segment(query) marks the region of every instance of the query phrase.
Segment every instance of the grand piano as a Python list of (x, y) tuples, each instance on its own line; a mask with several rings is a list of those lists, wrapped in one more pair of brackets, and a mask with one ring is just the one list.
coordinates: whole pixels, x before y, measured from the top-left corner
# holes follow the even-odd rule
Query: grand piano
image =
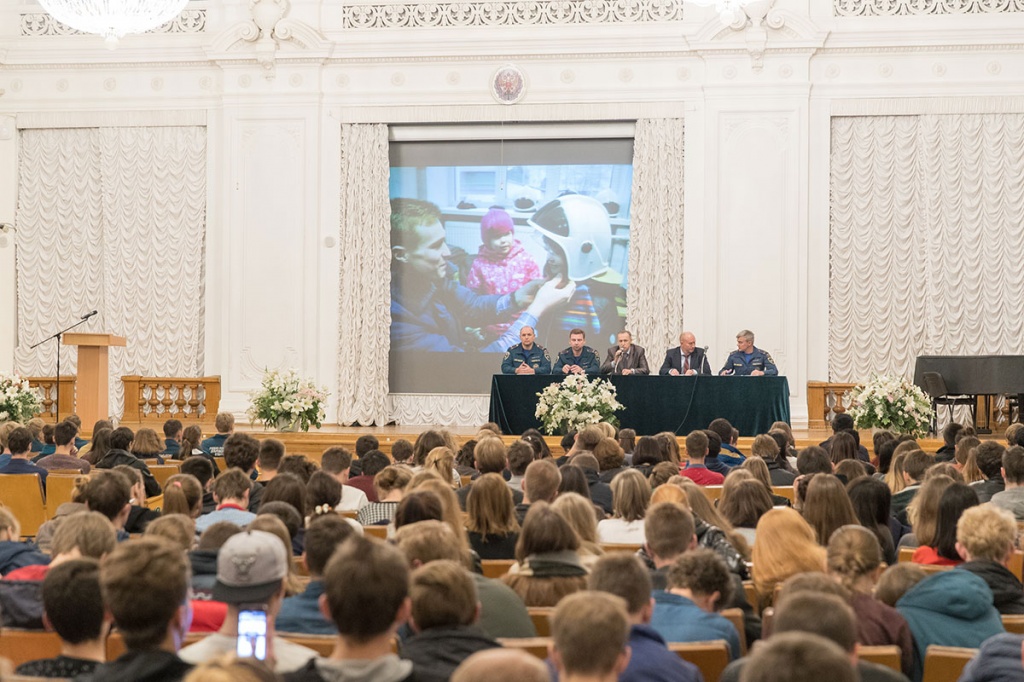
[[(913, 383), (925, 390), (924, 373), (929, 372), (936, 372), (942, 375), (949, 395), (987, 396), (1004, 395), (1019, 396), (1024, 393), (1024, 355), (980, 355), (976, 356), (917, 356)], [(984, 412), (984, 427), (988, 426), (988, 408)]]

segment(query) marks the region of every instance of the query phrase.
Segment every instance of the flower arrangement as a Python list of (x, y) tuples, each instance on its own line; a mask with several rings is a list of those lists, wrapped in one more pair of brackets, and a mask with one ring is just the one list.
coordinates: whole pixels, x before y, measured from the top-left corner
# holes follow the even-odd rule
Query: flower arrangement
[(875, 375), (863, 386), (856, 387), (850, 395), (850, 405), (849, 414), (854, 420), (856, 428), (879, 428), (919, 437), (927, 435), (933, 416), (930, 399), (921, 389), (902, 376), (881, 376)]
[(40, 399), (36, 390), (31, 388), (28, 381), (16, 374), (10, 375), (0, 373), (0, 423), (7, 421), (13, 421), (24, 424), (42, 410)]
[(609, 381), (598, 379), (590, 382), (585, 375), (570, 374), (562, 382), (551, 384), (537, 394), (539, 399), (535, 413), (536, 417), (541, 420), (547, 434), (565, 433), (572, 430), (579, 430), (586, 426), (604, 421), (614, 424), (619, 423), (614, 413), (624, 408), (616, 399), (616, 388)]
[(318, 387), (312, 381), (301, 379), (293, 369), (283, 372), (275, 370), (264, 373), (260, 389), (250, 394), (250, 406), (247, 413), (251, 421), (261, 421), (266, 428), (275, 427), (281, 430), (295, 430), (308, 431), (311, 426), (320, 427), (325, 417), (324, 406), (328, 393), (325, 387)]

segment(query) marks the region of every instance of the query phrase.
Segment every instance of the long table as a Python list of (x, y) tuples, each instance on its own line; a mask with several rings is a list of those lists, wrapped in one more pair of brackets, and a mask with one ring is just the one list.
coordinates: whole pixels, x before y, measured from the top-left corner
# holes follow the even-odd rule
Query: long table
[[(785, 376), (742, 377), (700, 376), (608, 376), (617, 390), (617, 398), (626, 408), (617, 414), (621, 427), (635, 429), (639, 436), (668, 431), (683, 435), (695, 429), (706, 428), (713, 419), (723, 417), (729, 420), (742, 436), (752, 436), (767, 432), (774, 421), (790, 421), (789, 386)], [(490, 398), (490, 420), (498, 424), (505, 434), (519, 434), (530, 428), (541, 428), (541, 421), (535, 417), (537, 394), (550, 384), (564, 379), (561, 375), (500, 375), (493, 376)]]

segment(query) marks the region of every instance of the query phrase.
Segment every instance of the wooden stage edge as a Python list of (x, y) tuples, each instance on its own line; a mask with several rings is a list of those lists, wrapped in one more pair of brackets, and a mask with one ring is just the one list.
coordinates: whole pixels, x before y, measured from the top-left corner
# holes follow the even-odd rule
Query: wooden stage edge
[[(354, 453), (356, 439), (370, 433), (378, 438), (381, 451), (390, 455), (392, 443), (401, 438), (414, 443), (419, 434), (426, 430), (440, 427), (429, 425), (418, 426), (350, 427), (330, 425), (304, 432), (284, 432), (265, 430), (258, 425), (236, 423), (236, 432), (249, 434), (258, 439), (275, 438), (283, 442), (288, 454), (303, 454), (318, 462), (324, 449), (337, 446), (345, 447)], [(827, 439), (832, 433), (827, 429), (793, 429), (798, 448), (815, 445)], [(475, 426), (448, 427), (461, 444), (474, 437), (477, 431)], [(933, 453), (943, 445), (941, 439), (919, 439), (924, 451)], [(556, 456), (561, 454), (560, 436), (546, 436), (545, 439)], [(142, 427), (153, 428), (160, 434), (160, 424), (122, 422), (120, 426), (126, 426), (135, 430)], [(741, 437), (738, 444), (741, 451), (749, 453), (753, 437)], [(862, 444), (872, 452), (871, 431), (862, 431)], [(212, 435), (215, 431), (212, 426), (203, 425), (204, 437)], [(503, 439), (507, 444), (516, 440), (517, 435), (503, 435)], [(678, 440), (682, 449), (685, 437), (681, 435)]]

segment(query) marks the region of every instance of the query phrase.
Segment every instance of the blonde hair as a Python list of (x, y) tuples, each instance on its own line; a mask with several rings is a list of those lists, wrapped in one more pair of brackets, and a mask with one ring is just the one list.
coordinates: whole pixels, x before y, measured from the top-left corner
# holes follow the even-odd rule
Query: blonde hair
[(149, 523), (144, 532), (145, 536), (157, 536), (164, 537), (180, 547), (185, 552), (191, 551), (195, 543), (195, 524), (193, 519), (183, 514), (163, 515)]
[(939, 503), (944, 491), (954, 483), (953, 479), (947, 476), (935, 476), (924, 482), (918, 492), (908, 506), (907, 515), (918, 543), (922, 546), (934, 546), (936, 539)]
[(858, 525), (846, 525), (836, 530), (829, 540), (827, 548), (827, 562), (829, 573), (838, 578), (841, 585), (854, 592), (866, 592), (858, 586), (864, 577), (868, 576), (882, 565), (882, 550), (877, 537), (868, 529)]
[(449, 560), (439, 560), (430, 562), (417, 568), (411, 575), (409, 595), (411, 602), (411, 613), (413, 621), (419, 630), (446, 627), (468, 626), (473, 624), (476, 618), (478, 600), (476, 586), (473, 578), (460, 563)]
[[(695, 518), (719, 529), (724, 533), (729, 543), (745, 560), (749, 560), (751, 555), (750, 547), (744, 537), (734, 530), (733, 526), (711, 503), (701, 488), (689, 478), (679, 477), (683, 480), (678, 484), (687, 496), (689, 509)], [(742, 476), (750, 476), (745, 471)]]
[(6, 532), (9, 536), (7, 539), (11, 541), (18, 541), (20, 538), (20, 523), (15, 515), (6, 507), (0, 505), (0, 534)]
[(438, 473), (442, 481), (446, 482), (449, 486), (458, 487), (460, 482), (453, 479), (453, 472), (455, 460), (455, 454), (448, 446), (435, 448), (429, 451), (424, 463), (424, 470), (432, 470)]
[(961, 472), (966, 483), (972, 483), (985, 480), (985, 476), (981, 471), (977, 463), (977, 445), (968, 449), (966, 459)]
[(884, 481), (894, 495), (907, 487), (903, 474), (903, 463), (909, 450), (893, 454), (889, 470), (885, 475)]
[[(738, 469), (732, 471), (747, 471), (753, 479), (764, 485), (770, 496), (772, 493), (772, 485), (769, 471), (765, 460), (756, 455), (745, 459)], [(725, 485), (728, 485), (729, 478), (733, 478), (735, 474), (731, 471), (723, 486), (723, 497), (725, 493)]]
[(647, 481), (640, 472), (634, 469), (627, 469), (613, 478), (610, 486), (612, 491), (614, 516), (629, 521), (635, 521), (643, 519), (651, 496), (651, 489)]
[(507, 536), (519, 531), (520, 527), (516, 518), (512, 492), (499, 473), (489, 473), (483, 475), (472, 484), (468, 496), (466, 506), (467, 514), (466, 527), (469, 531), (478, 533), (482, 536), (495, 535)]
[(149, 428), (140, 428), (135, 434), (132, 446), (132, 454), (141, 455), (145, 458), (155, 457), (164, 450), (164, 445), (154, 430)]
[(779, 447), (774, 438), (766, 434), (762, 434), (755, 437), (751, 447), (751, 455), (758, 458), (774, 460), (779, 456)]
[(8, 444), (8, 438), (10, 433), (17, 428), (21, 427), (21, 424), (15, 421), (6, 421), (0, 424), (0, 450), (6, 449)]
[(824, 572), (826, 565), (826, 550), (818, 544), (814, 530), (797, 511), (789, 508), (774, 508), (763, 515), (757, 526), (757, 541), (754, 545), (752, 556), (753, 563), (752, 577), (762, 607), (770, 605), (774, 595), (775, 586), (796, 574), (806, 572)]
[(615, 439), (617, 434), (616, 429), (613, 425), (607, 422), (600, 422), (596, 425), (602, 432), (605, 438)]
[(690, 506), (688, 497), (679, 484), (674, 479), (683, 477), (679, 476), (675, 476), (666, 483), (659, 486), (653, 490), (648, 508), (656, 504), (664, 502), (669, 502), (679, 504), (689, 510)]
[(415, 490), (425, 490), (435, 493), (439, 498), (442, 504), (442, 520), (451, 527), (458, 537), (461, 548), (465, 551), (469, 551), (469, 544), (464, 521), (458, 498), (453, 489), (442, 480), (434, 478), (423, 481), (417, 486)]
[(579, 537), (581, 548), (591, 554), (599, 554), (603, 553), (599, 545), (599, 535), (594, 507), (591, 501), (577, 493), (564, 493), (559, 495), (551, 506), (569, 525)]
[(956, 538), (973, 560), (981, 559), (1001, 563), (1006, 559), (1008, 552), (1015, 548), (1017, 535), (1017, 523), (1012, 513), (987, 503), (982, 505), (969, 508), (964, 511), (957, 523)]

